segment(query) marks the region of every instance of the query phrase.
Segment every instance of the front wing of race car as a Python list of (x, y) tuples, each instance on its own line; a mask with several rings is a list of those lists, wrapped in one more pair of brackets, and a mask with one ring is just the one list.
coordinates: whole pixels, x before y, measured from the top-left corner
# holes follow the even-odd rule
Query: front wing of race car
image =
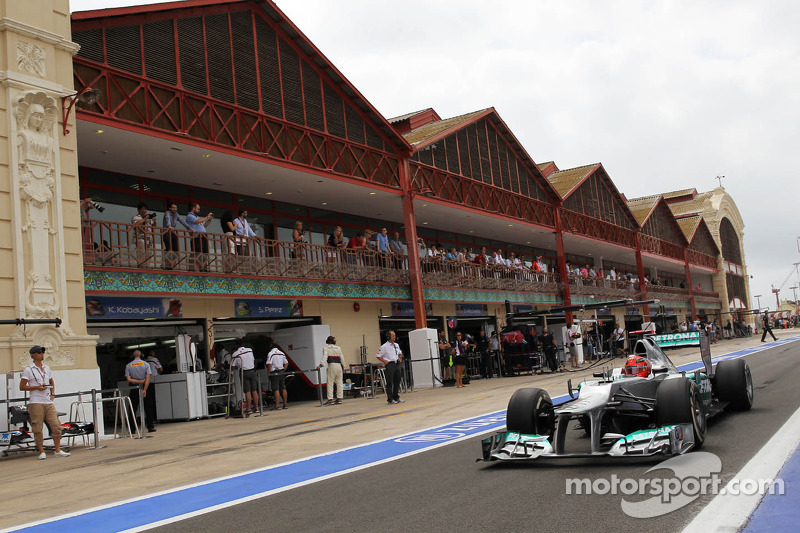
[(608, 450), (594, 453), (557, 453), (547, 436), (522, 434), (515, 432), (501, 432), (482, 440), (483, 461), (526, 461), (540, 459), (617, 457), (634, 458), (680, 455), (690, 451), (694, 446), (694, 436), (692, 424), (677, 424), (636, 431), (627, 435), (609, 434), (603, 436), (602, 441), (610, 444)]

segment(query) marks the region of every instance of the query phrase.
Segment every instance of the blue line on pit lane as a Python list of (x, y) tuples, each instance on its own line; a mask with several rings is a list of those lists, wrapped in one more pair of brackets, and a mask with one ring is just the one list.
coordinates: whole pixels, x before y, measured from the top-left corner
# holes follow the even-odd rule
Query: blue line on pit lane
[[(202, 484), (68, 516), (55, 518), (51, 521), (29, 527), (25, 531), (92, 532), (120, 531), (144, 526), (206, 509), (215, 506), (280, 490), (299, 483), (305, 483), (384, 461), (397, 459), (407, 454), (423, 451), (502, 428), (505, 424), (505, 410), (356, 447), (242, 474), (225, 479), (207, 482)], [(793, 337), (716, 357), (714, 362), (748, 355), (795, 340), (800, 337)], [(703, 367), (701, 362), (683, 364), (677, 369), (688, 371)], [(567, 394), (552, 398), (555, 406), (570, 400)]]

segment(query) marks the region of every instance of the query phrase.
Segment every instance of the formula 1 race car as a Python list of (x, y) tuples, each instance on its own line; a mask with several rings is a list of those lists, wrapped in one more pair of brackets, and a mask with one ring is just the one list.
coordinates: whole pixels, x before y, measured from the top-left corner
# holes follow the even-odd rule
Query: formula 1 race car
[(637, 341), (634, 351), (623, 368), (593, 374), (597, 379), (580, 383), (575, 390), (568, 381), (570, 399), (555, 408), (548, 392), (538, 388), (525, 388), (515, 391), (509, 402), (506, 417), (506, 430), (482, 440), (482, 460), (514, 461), (544, 458), (617, 457), (645, 457), (678, 455), (701, 447), (705, 439), (708, 418), (726, 409), (749, 410), (753, 402), (753, 385), (749, 367), (743, 359), (724, 360), (713, 367), (707, 341), (701, 347), (704, 369), (688, 372), (679, 372), (655, 341), (647, 337)]

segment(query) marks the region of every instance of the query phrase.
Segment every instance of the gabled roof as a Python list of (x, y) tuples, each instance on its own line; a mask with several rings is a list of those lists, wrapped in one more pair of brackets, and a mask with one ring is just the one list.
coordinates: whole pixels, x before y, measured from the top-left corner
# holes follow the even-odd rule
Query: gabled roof
[(538, 163), (537, 166), (544, 176), (546, 177), (559, 170), (557, 166), (553, 161), (548, 161), (550, 162)]
[(684, 189), (675, 191), (667, 192), (662, 194), (663, 197), (668, 200), (674, 198), (684, 196), (693, 195), (697, 194), (697, 190), (694, 188)]
[(702, 217), (698, 215), (694, 215), (692, 216), (688, 216), (677, 218), (677, 222), (688, 242), (692, 243), (691, 242), (700, 224)]
[(187, 13), (193, 16), (207, 12), (217, 13), (221, 10), (251, 9), (257, 12), (262, 12), (265, 18), (277, 25), (287, 38), (308, 56), (309, 61), (322, 71), (359, 111), (363, 113), (399, 152), (409, 152), (410, 148), (403, 138), (392, 127), (386, 119), (284, 13), (277, 6), (273, 0), (185, 0), (165, 3), (75, 12), (71, 14), (74, 33), (76, 23), (81, 29), (104, 26), (108, 26), (109, 19), (131, 17), (134, 24), (141, 24), (143, 15), (146, 21), (154, 17), (170, 17), (169, 11), (185, 17)]
[(566, 198), (577, 189), (580, 184), (586, 179), (596, 170), (601, 167), (600, 163), (588, 165), (555, 172), (547, 176), (547, 179), (562, 199)]
[(475, 119), (492, 111), (492, 107), (484, 110), (477, 111), (454, 117), (427, 124), (404, 135), (405, 140), (416, 149), (421, 144), (449, 134)]
[(648, 197), (643, 197), (627, 200), (627, 204), (640, 226), (643, 226), (652, 214), (662, 197), (660, 196), (646, 196)]
[[(435, 111), (431, 108), (427, 108), (422, 110), (421, 110), (404, 114), (396, 117), (388, 118), (388, 122), (393, 123), (398, 122), (409, 119), (415, 116), (425, 113), (432, 112), (438, 116)], [(441, 118), (438, 119), (441, 120)]]
[(667, 202), (671, 210), (676, 217), (684, 215), (694, 215), (701, 214), (704, 209), (704, 202), (714, 193), (710, 192), (705, 192), (696, 194), (690, 199), (684, 201), (672, 202)]

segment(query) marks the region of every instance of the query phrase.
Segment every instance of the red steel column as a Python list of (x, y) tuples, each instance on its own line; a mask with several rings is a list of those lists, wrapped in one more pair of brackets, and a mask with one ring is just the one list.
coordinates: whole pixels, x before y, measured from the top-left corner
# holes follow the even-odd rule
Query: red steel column
[[(641, 252), (641, 247), (639, 238), (640, 234), (637, 230), (635, 234), (635, 241), (636, 247), (635, 251), (637, 268), (640, 288), (640, 300), (647, 300), (647, 294), (646, 285), (644, 281), (645, 277)], [(648, 305), (643, 305), (643, 310), (644, 318), (649, 319), (650, 314)]]
[(410, 170), (408, 157), (404, 156), (399, 163), (399, 174), (401, 186), (403, 191), (402, 200), (403, 217), (408, 248), (408, 264), (410, 287), (415, 317), (416, 329), (427, 328), (427, 315), (425, 307), (419, 252), (417, 240), (416, 221), (413, 202), (414, 194), (411, 190), (410, 183)]
[(697, 319), (696, 305), (694, 291), (688, 257), (688, 248), (684, 248), (684, 253), (685, 271), (689, 292), (689, 298), (691, 310), (691, 317), (693, 321)]
[[(557, 250), (557, 258), (559, 275), (563, 283), (562, 297), (564, 306), (571, 306), (571, 296), (569, 286), (569, 278), (566, 265), (566, 256), (563, 241), (563, 237), (561, 221), (561, 209), (554, 205), (555, 219), (555, 234)], [(572, 312), (565, 312), (565, 318), (566, 322), (571, 323), (573, 319)]]

